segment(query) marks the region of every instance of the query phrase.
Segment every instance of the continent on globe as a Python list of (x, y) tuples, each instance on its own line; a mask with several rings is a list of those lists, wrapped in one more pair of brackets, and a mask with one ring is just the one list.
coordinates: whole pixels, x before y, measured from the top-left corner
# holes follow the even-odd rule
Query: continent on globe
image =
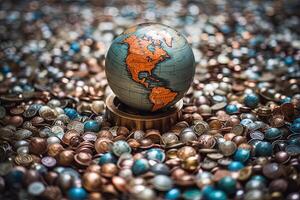
[[(152, 71), (156, 66), (160, 62), (161, 62), (170, 57), (165, 50), (161, 47), (161, 41), (157, 39), (153, 39), (152, 37), (148, 37), (144, 36), (143, 38), (139, 38), (134, 35), (132, 35), (124, 39), (124, 41), (128, 46), (128, 54), (126, 58), (126, 63), (133, 80), (144, 85), (147, 88), (149, 88), (149, 83), (145, 80), (153, 80), (153, 77), (144, 77), (141, 80), (139, 77), (140, 72), (147, 72), (148, 76), (152, 76)], [(162, 87), (155, 87), (151, 89), (150, 97), (149, 95), (150, 101), (154, 104), (151, 111), (155, 111), (160, 109), (167, 105), (174, 100), (177, 94), (176, 92), (172, 92), (170, 89)], [(168, 45), (171, 45), (172, 40), (169, 38), (165, 40), (168, 41)], [(151, 52), (149, 49), (149, 45), (153, 45), (154, 49)], [(152, 33), (151, 35), (155, 37)]]
[(127, 105), (142, 111), (149, 111), (153, 112), (167, 108), (179, 101), (187, 91), (193, 79), (195, 71), (195, 62), (193, 53), (186, 39), (177, 31), (165, 25), (154, 23), (144, 23), (129, 28), (116, 38), (112, 44), (108, 52), (105, 63), (105, 71), (109, 85), (120, 101)]
[[(131, 74), (133, 80), (144, 85), (147, 89), (150, 85), (146, 82), (146, 78), (139, 79), (139, 73), (142, 72), (147, 72), (151, 77), (152, 73), (152, 70), (155, 68), (156, 64), (170, 57), (161, 47), (158, 40), (154, 40), (148, 37), (139, 38), (134, 35), (129, 36), (131, 37), (125, 38), (124, 42), (128, 44), (128, 54), (126, 58), (126, 63), (129, 70)], [(154, 47), (154, 51), (150, 51), (148, 48), (151, 43)]]
[(177, 93), (173, 92), (169, 89), (162, 87), (155, 87), (151, 89), (151, 92), (149, 97), (151, 102), (154, 104), (152, 108), (152, 111), (155, 111), (160, 109), (164, 107), (174, 100), (177, 95)]

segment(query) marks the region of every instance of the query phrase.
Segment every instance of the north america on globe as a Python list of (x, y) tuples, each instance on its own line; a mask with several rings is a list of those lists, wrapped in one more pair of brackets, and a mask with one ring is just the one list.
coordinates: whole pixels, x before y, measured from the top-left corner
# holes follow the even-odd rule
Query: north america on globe
[[(130, 36), (123, 41), (128, 44), (128, 54), (126, 58), (126, 63), (129, 70), (134, 81), (143, 84), (147, 88), (151, 87), (151, 81), (158, 81), (160, 80), (152, 79), (152, 70), (156, 67), (157, 63), (162, 62), (166, 59), (171, 58), (167, 53), (161, 46), (162, 41), (148, 37), (144, 36), (143, 38), (139, 38), (134, 35)], [(178, 94), (165, 87), (153, 87), (149, 89), (151, 90), (149, 97), (150, 100), (153, 104), (152, 111), (156, 111), (169, 104)], [(140, 79), (139, 76), (140, 72), (147, 72), (147, 76)], [(153, 51), (149, 50), (149, 45), (153, 45)], [(168, 44), (171, 46), (171, 38)], [(172, 36), (168, 36), (169, 39)]]
[[(106, 72), (109, 84), (116, 96), (124, 103), (134, 108), (152, 112), (157, 111), (172, 105), (182, 98), (189, 87), (194, 75), (194, 57), (192, 51), (184, 37), (174, 30), (164, 25), (152, 23), (148, 23), (131, 27), (118, 37), (115, 40), (111, 46), (107, 56), (106, 67)], [(132, 81), (136, 84), (140, 85), (143, 89), (133, 84)], [(124, 71), (128, 72), (125, 75)]]

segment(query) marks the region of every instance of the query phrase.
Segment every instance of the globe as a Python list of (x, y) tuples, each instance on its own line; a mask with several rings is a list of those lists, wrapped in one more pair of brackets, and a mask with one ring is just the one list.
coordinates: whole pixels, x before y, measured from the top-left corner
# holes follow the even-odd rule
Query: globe
[(148, 111), (153, 112), (165, 110), (183, 98), (189, 88), (195, 73), (195, 62), (193, 52), (186, 39), (180, 33), (168, 26), (156, 23), (144, 23), (129, 28), (126, 30), (113, 41), (108, 51), (105, 62), (105, 69), (108, 83), (112, 90), (121, 102), (130, 107), (143, 111)]

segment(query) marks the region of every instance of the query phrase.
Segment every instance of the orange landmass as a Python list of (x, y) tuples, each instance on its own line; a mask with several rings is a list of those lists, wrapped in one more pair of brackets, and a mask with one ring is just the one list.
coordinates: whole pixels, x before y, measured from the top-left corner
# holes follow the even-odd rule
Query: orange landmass
[(162, 87), (156, 87), (152, 88), (152, 89), (149, 97), (151, 102), (154, 104), (152, 108), (152, 111), (155, 111), (160, 109), (164, 107), (171, 102), (172, 102), (177, 95), (177, 93), (173, 92), (169, 89)]
[[(138, 76), (140, 72), (148, 72), (149, 76), (151, 76), (152, 72), (152, 71), (158, 63), (164, 60), (169, 57), (169, 56), (166, 51), (162, 49), (160, 45), (157, 44), (157, 41), (152, 41), (151, 38), (143, 37), (145, 38), (139, 38), (134, 35), (132, 35), (125, 39), (124, 38), (124, 42), (128, 44), (129, 48), (128, 49), (128, 54), (126, 58), (126, 63), (131, 74), (133, 80), (144, 85), (144, 86), (148, 88), (149, 84), (146, 82), (146, 78), (139, 79), (139, 76)], [(154, 51), (149, 51), (148, 46), (152, 44), (154, 44)]]

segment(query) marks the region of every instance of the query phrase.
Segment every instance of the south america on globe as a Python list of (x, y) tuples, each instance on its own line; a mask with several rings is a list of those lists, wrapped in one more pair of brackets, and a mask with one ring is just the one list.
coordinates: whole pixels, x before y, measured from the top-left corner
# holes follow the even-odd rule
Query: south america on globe
[(125, 31), (114, 40), (109, 49), (105, 62), (105, 69), (108, 83), (112, 90), (122, 103), (130, 107), (143, 111), (148, 111), (153, 112), (166, 109), (182, 99), (189, 88), (195, 73), (195, 62), (193, 52), (186, 39), (177, 31), (165, 25), (154, 23), (145, 23), (131, 27)]

